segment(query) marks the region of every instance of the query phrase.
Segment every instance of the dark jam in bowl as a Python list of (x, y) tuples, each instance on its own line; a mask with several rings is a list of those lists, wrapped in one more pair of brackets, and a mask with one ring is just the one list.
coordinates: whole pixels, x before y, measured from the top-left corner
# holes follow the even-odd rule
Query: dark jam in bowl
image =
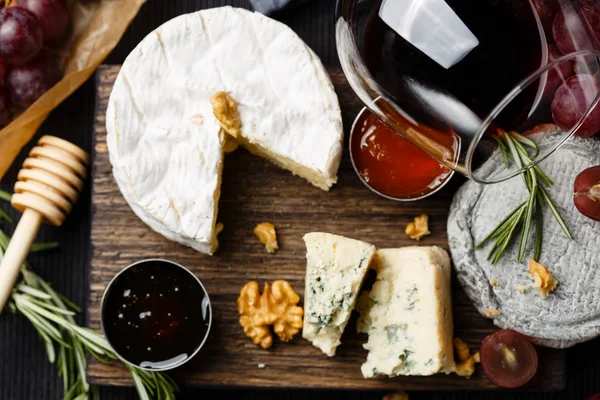
[(102, 325), (107, 339), (118, 355), (131, 364), (147, 369), (168, 369), (180, 365), (194, 355), (202, 345), (208, 333), (211, 317), (210, 303), (204, 288), (193, 274), (179, 265), (164, 260), (148, 260), (133, 265), (124, 270), (111, 282), (105, 294), (102, 309)]
[(364, 108), (355, 121), (351, 135), (350, 146), (352, 161), (357, 172), (366, 185), (377, 192), (391, 198), (401, 200), (412, 200), (420, 198), (432, 193), (441, 187), (452, 176), (452, 171), (439, 163), (427, 154), (391, 130), (378, 119), (369, 111)]

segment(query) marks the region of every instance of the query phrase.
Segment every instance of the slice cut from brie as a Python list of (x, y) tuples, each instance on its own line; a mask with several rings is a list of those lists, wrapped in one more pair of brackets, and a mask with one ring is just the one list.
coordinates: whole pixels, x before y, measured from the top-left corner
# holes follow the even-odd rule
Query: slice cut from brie
[(340, 339), (354, 308), (359, 290), (376, 250), (373, 245), (360, 241), (326, 233), (315, 232), (307, 234), (303, 237), (307, 248), (307, 261), (303, 332), (303, 337), (308, 340), (330, 357), (335, 355), (336, 348), (340, 343)]
[(164, 24), (144, 38), (125, 60), (111, 94), (106, 115), (107, 141), (114, 176), (125, 199), (137, 215), (152, 228), (166, 237), (209, 254), (216, 250), (216, 222), (226, 132), (214, 114), (210, 99), (216, 93), (225, 92), (235, 103), (241, 124), (236, 141), (243, 146), (306, 179), (325, 191), (335, 183), (342, 151), (343, 129), (338, 101), (326, 71), (318, 58), (290, 28), (261, 14), (230, 7), (220, 7), (180, 16)]
[(395, 376), (402, 375), (430, 375), (440, 372), (449, 373), (455, 370), (452, 339), (453, 335), (450, 278), (450, 258), (444, 250), (438, 247), (420, 247), (415, 246), (396, 249), (382, 249), (377, 252), (377, 278), (369, 294), (369, 301), (362, 297), (358, 330), (369, 334), (368, 342), (364, 346), (369, 352), (367, 361), (360, 367), (365, 378), (381, 375)]

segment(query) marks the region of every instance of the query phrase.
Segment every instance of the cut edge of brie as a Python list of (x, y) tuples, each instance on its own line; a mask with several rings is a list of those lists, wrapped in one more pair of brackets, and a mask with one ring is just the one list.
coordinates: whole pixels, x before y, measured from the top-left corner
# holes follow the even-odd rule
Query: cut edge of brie
[[(337, 175), (320, 174), (313, 170), (297, 163), (292, 160), (277, 154), (263, 147), (250, 142), (249, 140), (242, 136), (234, 138), (237, 143), (252, 153), (267, 160), (281, 168), (286, 170), (297, 176), (303, 178), (313, 185), (325, 191), (329, 191), (332, 185), (337, 182)], [(336, 160), (331, 160), (331, 164), (339, 164), (339, 158)], [(243, 136), (243, 125), (242, 127), (242, 134)], [(332, 167), (333, 170), (338, 168)]]

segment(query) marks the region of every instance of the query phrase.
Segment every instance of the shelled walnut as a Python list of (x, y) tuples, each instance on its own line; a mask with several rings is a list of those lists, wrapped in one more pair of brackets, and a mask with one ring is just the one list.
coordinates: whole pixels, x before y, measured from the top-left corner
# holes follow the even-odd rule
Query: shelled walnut
[(424, 213), (423, 214), (414, 218), (414, 221), (409, 223), (406, 227), (405, 232), (410, 238), (418, 241), (423, 237), (430, 234), (428, 223), (428, 215)]
[(558, 282), (552, 275), (546, 267), (532, 259), (531, 258), (529, 266), (529, 271), (534, 280), (534, 286), (542, 298), (545, 299), (547, 298), (549, 293), (553, 291), (557, 287)]
[(290, 340), (302, 329), (303, 308), (297, 305), (300, 299), (286, 280), (276, 280), (271, 286), (266, 282), (262, 294), (260, 294), (258, 283), (254, 281), (248, 282), (242, 289), (238, 301), (238, 310), (241, 315), (239, 321), (247, 336), (256, 344), (266, 349), (270, 348), (274, 340), (269, 326), (273, 326), (273, 330), (284, 343)]
[(266, 222), (257, 225), (254, 229), (254, 233), (260, 241), (265, 247), (268, 253), (273, 253), (279, 248), (278, 246), (276, 234), (275, 229), (273, 224)]
[(407, 393), (405, 392), (393, 392), (395, 393), (390, 393), (386, 395), (381, 399), (383, 400), (409, 400), (409, 397)]
[(459, 362), (456, 363), (456, 371), (457, 375), (464, 377), (469, 379), (475, 371), (475, 364), (480, 362), (480, 357), (478, 352), (471, 356), (470, 350), (467, 344), (462, 339), (458, 338), (454, 338), (454, 346)]
[(228, 93), (224, 92), (217, 92), (210, 99), (214, 114), (223, 129), (230, 135), (237, 138), (240, 133), (241, 121), (238, 112), (236, 103)]

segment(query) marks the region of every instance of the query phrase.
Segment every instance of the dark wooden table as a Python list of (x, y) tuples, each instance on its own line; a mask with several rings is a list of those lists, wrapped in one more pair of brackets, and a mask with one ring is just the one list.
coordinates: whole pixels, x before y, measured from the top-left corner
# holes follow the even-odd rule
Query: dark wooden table
[[(62, 398), (62, 385), (58, 379), (55, 366), (49, 364), (41, 342), (27, 321), (7, 314), (0, 317), (0, 400), (41, 400)], [(43, 227), (38, 240), (61, 242), (61, 250), (30, 258), (36, 270), (59, 290), (80, 305), (86, 306), (89, 276), (88, 269), (90, 249), (90, 190), (88, 184), (81, 199), (66, 223), (61, 229)], [(410, 399), (439, 399), (468, 400), (475, 399), (540, 400), (561, 399), (578, 400), (600, 391), (600, 339), (574, 347), (567, 352), (567, 390), (559, 393), (525, 394), (505, 392), (489, 393), (410, 393)], [(276, 18), (292, 27), (322, 59), (326, 65), (338, 65), (333, 26), (335, 0), (313, 0), (297, 8), (280, 13)], [(118, 46), (105, 62), (119, 65), (131, 50), (146, 34), (165, 21), (183, 13), (227, 4), (240, 7), (249, 7), (247, 0), (148, 0)], [(52, 113), (41, 129), (40, 134), (57, 134), (90, 151), (94, 104), (94, 79), (90, 80)], [(245, 399), (286, 399), (337, 400), (380, 399), (384, 393), (289, 391), (236, 391), (232, 395)], [(231, 393), (214, 390), (184, 389), (179, 399), (212, 399)], [(107, 388), (101, 390), (102, 399), (136, 399), (133, 389)], [(0, 189), (12, 190), (17, 171), (30, 144), (0, 183)], [(10, 228), (6, 223), (0, 227), (10, 233)], [(14, 211), (9, 212), (14, 217), (19, 217)]]

